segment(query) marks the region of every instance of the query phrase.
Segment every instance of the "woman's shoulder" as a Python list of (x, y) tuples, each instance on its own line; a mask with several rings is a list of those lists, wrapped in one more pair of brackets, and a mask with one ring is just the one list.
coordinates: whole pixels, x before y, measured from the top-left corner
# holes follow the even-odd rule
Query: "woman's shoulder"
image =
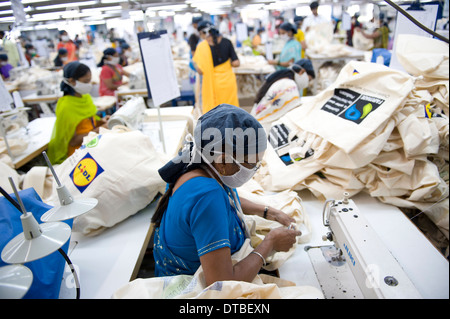
[(289, 78), (282, 78), (273, 83), (270, 89), (274, 89), (276, 90), (282, 88), (280, 89), (284, 89), (290, 87), (296, 87), (296, 85), (295, 81)]
[(174, 194), (181, 195), (183, 197), (188, 196), (197, 198), (203, 197), (216, 196), (224, 192), (224, 190), (216, 180), (210, 177), (202, 175), (195, 174), (186, 180), (174, 190)]

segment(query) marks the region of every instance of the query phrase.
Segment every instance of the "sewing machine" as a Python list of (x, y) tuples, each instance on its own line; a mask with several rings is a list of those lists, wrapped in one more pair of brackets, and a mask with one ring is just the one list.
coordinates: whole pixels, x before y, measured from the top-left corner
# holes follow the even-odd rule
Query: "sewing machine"
[[(325, 203), (322, 217), (324, 226), (329, 227), (330, 232), (323, 236), (323, 240), (334, 242), (334, 246), (311, 247), (307, 249), (320, 283), (327, 281), (331, 278), (338, 279), (339, 284), (334, 286), (358, 298), (385, 298), (389, 299), (402, 298), (421, 299), (422, 297), (401, 266), (381, 240), (368, 221), (360, 211), (354, 201), (349, 198), (349, 193), (344, 193), (343, 200), (329, 200)], [(313, 248), (319, 249), (323, 256), (329, 264), (328, 270), (322, 271), (316, 260), (320, 259), (317, 252), (311, 252)], [(325, 271), (327, 279), (322, 278)], [(347, 275), (353, 275), (354, 281)], [(357, 287), (353, 284), (356, 280)]]
[(108, 128), (111, 129), (117, 125), (123, 125), (131, 129), (139, 129), (141, 125), (146, 107), (143, 97), (134, 97), (126, 102), (123, 106), (112, 115), (108, 121)]

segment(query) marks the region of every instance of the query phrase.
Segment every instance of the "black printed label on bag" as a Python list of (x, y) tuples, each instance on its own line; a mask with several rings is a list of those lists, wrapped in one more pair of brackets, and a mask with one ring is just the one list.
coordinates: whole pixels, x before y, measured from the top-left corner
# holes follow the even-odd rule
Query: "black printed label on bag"
[(385, 102), (385, 100), (375, 97), (358, 93), (348, 89), (335, 89), (334, 94), (322, 107), (321, 110), (331, 113), (342, 118), (353, 122), (359, 124), (372, 112), (376, 110), (379, 106)]
[[(272, 126), (269, 132), (268, 139), (269, 142), (282, 162), (287, 166), (294, 163), (291, 154), (290, 156), (290, 151), (292, 148), (291, 142), (299, 140), (297, 136), (295, 136), (289, 141), (289, 135), (290, 129), (283, 123)], [(309, 149), (304, 156), (295, 156), (294, 160), (299, 161), (305, 158), (311, 157), (314, 153), (314, 149)]]

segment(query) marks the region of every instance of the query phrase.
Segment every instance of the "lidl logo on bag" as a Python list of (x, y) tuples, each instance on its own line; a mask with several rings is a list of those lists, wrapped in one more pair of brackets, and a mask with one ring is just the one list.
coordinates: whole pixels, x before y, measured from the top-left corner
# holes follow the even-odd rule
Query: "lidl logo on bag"
[(76, 165), (72, 171), (69, 176), (70, 176), (74, 185), (81, 193), (93, 182), (95, 178), (99, 176), (104, 170), (88, 152)]
[(377, 97), (376, 97), (358, 93), (348, 89), (335, 89), (334, 94), (322, 107), (321, 109), (347, 120), (360, 124), (370, 113), (376, 110), (379, 106), (386, 101)]

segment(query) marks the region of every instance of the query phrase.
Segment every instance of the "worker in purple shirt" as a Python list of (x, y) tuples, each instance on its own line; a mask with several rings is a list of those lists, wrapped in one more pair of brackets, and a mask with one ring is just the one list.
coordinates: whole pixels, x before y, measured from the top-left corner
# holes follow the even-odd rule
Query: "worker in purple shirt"
[(5, 80), (9, 79), (10, 75), (9, 72), (13, 67), (12, 65), (8, 63), (8, 56), (5, 54), (0, 54), (0, 73), (2, 77), (3, 80)]

